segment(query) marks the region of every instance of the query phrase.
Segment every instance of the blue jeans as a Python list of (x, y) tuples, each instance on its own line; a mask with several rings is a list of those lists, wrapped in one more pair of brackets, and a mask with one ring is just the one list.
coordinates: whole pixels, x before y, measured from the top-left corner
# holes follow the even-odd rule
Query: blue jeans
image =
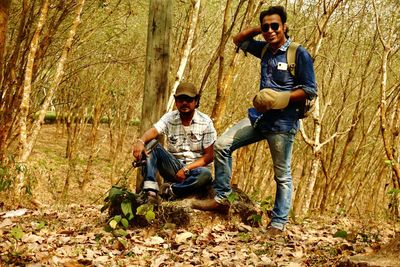
[(177, 159), (169, 152), (164, 149), (164, 147), (159, 144), (157, 144), (146, 159), (146, 165), (143, 166), (142, 170), (142, 174), (144, 178), (144, 183), (143, 190), (147, 191), (150, 190), (158, 192), (159, 189), (156, 177), (157, 170), (165, 181), (172, 182), (171, 186), (173, 193), (176, 197), (182, 197), (196, 193), (198, 193), (209, 184), (210, 184), (212, 179), (210, 170), (205, 167), (201, 167), (190, 170), (189, 176), (182, 182), (178, 181), (174, 175), (185, 165), (185, 163)]
[(272, 213), (271, 225), (275, 227), (283, 230), (284, 226), (288, 220), (288, 216), (291, 204), (292, 190), (291, 162), (292, 150), (296, 131), (294, 129), (287, 133), (274, 133), (257, 130), (252, 127), (248, 118), (240, 121), (235, 125), (229, 129), (218, 138), (214, 146), (215, 179), (213, 185), (216, 195), (215, 200), (220, 203), (224, 201), (232, 191), (230, 184), (232, 173), (232, 153), (237, 149), (244, 146), (266, 139), (268, 143), (274, 167), (274, 178), (277, 185), (274, 207)]

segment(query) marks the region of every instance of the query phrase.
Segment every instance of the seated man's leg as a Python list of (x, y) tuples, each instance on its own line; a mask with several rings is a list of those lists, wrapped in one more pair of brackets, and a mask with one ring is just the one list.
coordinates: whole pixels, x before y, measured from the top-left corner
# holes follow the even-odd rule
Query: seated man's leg
[(183, 197), (189, 195), (195, 194), (196, 193), (200, 193), (205, 190), (207, 185), (211, 184), (212, 179), (211, 172), (208, 168), (204, 167), (200, 167), (190, 171), (190, 175), (182, 182), (178, 182), (172, 183), (171, 188), (173, 194), (177, 197)]
[(182, 164), (170, 153), (163, 148), (159, 143), (154, 148), (149, 155), (146, 160), (146, 164), (142, 169), (142, 174), (144, 178), (144, 182), (143, 191), (151, 191), (157, 193), (159, 189), (157, 181), (157, 171), (159, 171), (163, 178), (169, 180), (173, 178), (178, 170), (182, 168)]

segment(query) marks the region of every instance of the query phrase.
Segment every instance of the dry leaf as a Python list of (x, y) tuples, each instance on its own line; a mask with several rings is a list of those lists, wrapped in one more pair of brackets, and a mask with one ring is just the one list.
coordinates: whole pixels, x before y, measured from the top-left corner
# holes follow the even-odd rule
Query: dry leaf
[(22, 239), (22, 242), (29, 243), (33, 243), (35, 242), (42, 243), (44, 239), (45, 240), (43, 237), (32, 234), (25, 234)]
[(145, 240), (145, 244), (148, 245), (157, 245), (161, 244), (165, 242), (164, 239), (158, 236), (153, 236)]
[(13, 225), (13, 223), (11, 219), (7, 218), (3, 220), (0, 224), (0, 228), (2, 228), (8, 226)]
[(22, 209), (14, 210), (6, 212), (2, 217), (4, 218), (15, 217), (21, 216), (25, 214), (25, 213), (29, 210), (24, 208)]
[(193, 235), (193, 233), (189, 232), (183, 232), (183, 233), (176, 235), (175, 242), (179, 244), (188, 242), (188, 238), (189, 240)]

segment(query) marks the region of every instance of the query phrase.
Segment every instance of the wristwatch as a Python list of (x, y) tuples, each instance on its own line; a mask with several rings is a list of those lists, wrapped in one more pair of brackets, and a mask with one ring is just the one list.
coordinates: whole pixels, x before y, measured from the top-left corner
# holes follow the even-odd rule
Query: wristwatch
[(190, 172), (190, 171), (187, 166), (185, 166), (181, 169), (183, 169), (185, 176), (189, 176)]

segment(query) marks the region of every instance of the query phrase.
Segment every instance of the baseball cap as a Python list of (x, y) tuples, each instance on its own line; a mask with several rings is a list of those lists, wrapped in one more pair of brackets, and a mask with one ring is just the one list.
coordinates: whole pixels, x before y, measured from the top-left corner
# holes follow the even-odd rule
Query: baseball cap
[(174, 97), (175, 95), (175, 97), (179, 96), (184, 95), (191, 97), (194, 97), (198, 95), (198, 93), (196, 87), (191, 83), (187, 82), (183, 82), (181, 83), (180, 83), (176, 90)]

